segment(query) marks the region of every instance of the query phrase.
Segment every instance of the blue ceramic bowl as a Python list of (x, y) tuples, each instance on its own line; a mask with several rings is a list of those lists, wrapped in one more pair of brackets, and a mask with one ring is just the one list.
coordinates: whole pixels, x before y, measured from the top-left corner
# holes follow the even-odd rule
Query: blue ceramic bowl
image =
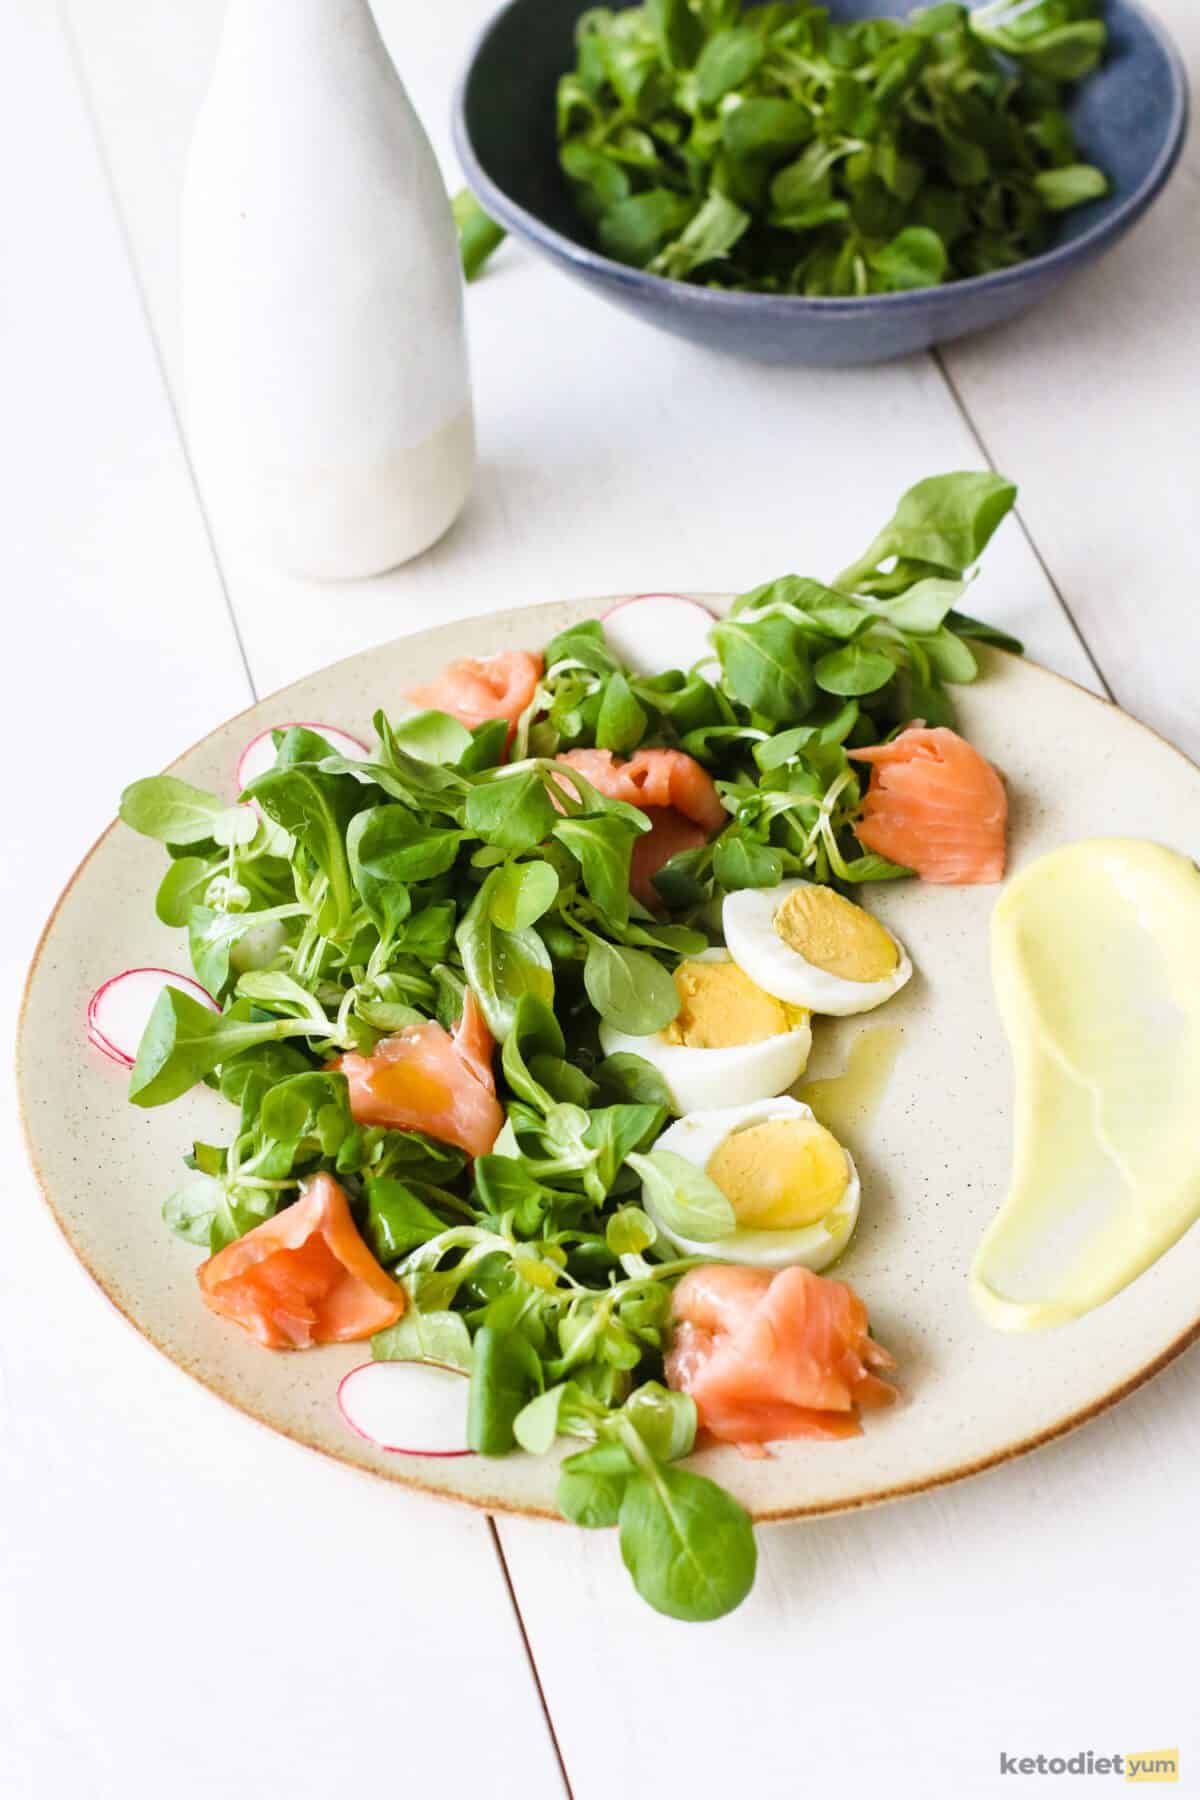
[[(1068, 276), (1097, 258), (1129, 230), (1163, 188), (1181, 152), (1187, 124), (1187, 87), (1180, 59), (1163, 28), (1129, 0), (1109, 0), (1110, 51), (1102, 67), (1080, 85), (1072, 112), (1083, 159), (1101, 165), (1111, 181), (1108, 196), (1064, 214), (1058, 243), (1020, 266), (930, 289), (857, 298), (818, 299), (710, 290), (631, 269), (592, 249), (558, 167), (555, 136), (555, 90), (558, 77), (573, 65), (575, 22), (594, 0), (510, 0), (479, 36), (457, 95), (454, 114), (455, 144), (468, 180), (487, 213), (570, 275), (648, 323), (716, 349), (766, 362), (820, 365), (856, 364), (887, 360), (1001, 323), (1050, 295)], [(911, 10), (911, 0), (831, 0), (837, 17), (902, 16)]]

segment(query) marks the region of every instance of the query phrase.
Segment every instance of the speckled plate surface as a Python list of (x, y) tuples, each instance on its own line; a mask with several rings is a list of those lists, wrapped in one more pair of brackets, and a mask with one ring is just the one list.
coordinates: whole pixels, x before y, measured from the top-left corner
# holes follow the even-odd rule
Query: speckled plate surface
[[(863, 1177), (863, 1208), (857, 1236), (838, 1269), (867, 1299), (874, 1333), (897, 1357), (903, 1403), (869, 1418), (862, 1438), (834, 1444), (796, 1444), (753, 1464), (726, 1448), (700, 1453), (694, 1463), (727, 1484), (761, 1520), (851, 1508), (958, 1478), (1039, 1445), (1120, 1399), (1200, 1335), (1200, 1231), (1190, 1231), (1157, 1265), (1106, 1306), (1062, 1330), (1016, 1337), (993, 1332), (973, 1312), (965, 1275), (980, 1234), (1004, 1194), (1009, 1163), (1011, 1070), (988, 979), (988, 929), (996, 888), (939, 889), (911, 881), (874, 889), (869, 902), (908, 946), (918, 974), (881, 1016), (818, 1023), (808, 1079), (838, 1073), (857, 1034), (884, 1017), (900, 1029), (900, 1053), (871, 1121), (848, 1140)], [(19, 1075), (29, 1147), (44, 1193), (73, 1249), (113, 1302), (166, 1356), (235, 1406), (308, 1446), (390, 1479), (487, 1508), (554, 1516), (554, 1459), (426, 1459), (377, 1451), (345, 1426), (334, 1400), (339, 1377), (365, 1355), (358, 1345), (288, 1355), (265, 1351), (202, 1307), (193, 1277), (200, 1253), (168, 1234), (158, 1214), (192, 1139), (227, 1136), (229, 1111), (208, 1089), (154, 1112), (127, 1106), (125, 1073), (88, 1046), (83, 1027), (87, 997), (106, 976), (133, 965), (187, 968), (185, 939), (156, 922), (152, 902), (164, 863), (159, 847), (115, 825), (85, 858), (49, 922), (31, 972), (20, 1030)], [(1126, 832), (1194, 853), (1200, 820), (1200, 769), (1124, 714), (1037, 667), (994, 652), (978, 685), (957, 691), (965, 732), (1005, 773), (1011, 798), (1011, 867), (1074, 838)], [(453, 657), (541, 643), (570, 622), (606, 611), (609, 600), (545, 606), (447, 625), (362, 654), (304, 680), (224, 725), (172, 765), (186, 779), (234, 795), (236, 756), (255, 732), (292, 718), (323, 720), (369, 738), (371, 714)]]

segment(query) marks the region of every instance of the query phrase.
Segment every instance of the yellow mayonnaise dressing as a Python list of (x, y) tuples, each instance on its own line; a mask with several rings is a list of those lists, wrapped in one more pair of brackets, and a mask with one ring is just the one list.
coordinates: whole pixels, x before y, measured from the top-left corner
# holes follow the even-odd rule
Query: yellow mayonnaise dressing
[(1013, 1168), (1008, 1195), (980, 1244), (970, 1275), (973, 1298), (987, 1322), (1005, 1330), (1034, 1329), (1067, 1322), (1109, 1299), (1163, 1254), (1200, 1214), (1200, 873), (1188, 858), (1148, 842), (1115, 838), (1083, 841), (1041, 857), (1016, 876), (996, 906), (992, 930), (993, 980), (1013, 1059), (1016, 1089)]

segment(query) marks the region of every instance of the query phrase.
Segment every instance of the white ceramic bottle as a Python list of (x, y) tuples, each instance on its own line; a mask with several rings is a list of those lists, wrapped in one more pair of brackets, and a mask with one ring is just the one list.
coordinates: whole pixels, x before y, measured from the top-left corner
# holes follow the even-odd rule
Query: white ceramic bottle
[(416, 555), (447, 530), (465, 500), (474, 467), (474, 438), (462, 314), (462, 284), (451, 210), (431, 147), (378, 33), (368, 0), (230, 0), (216, 71), (193, 141), (183, 200), (181, 278), (187, 420), (201, 481), (214, 500), (219, 531), (232, 530), (266, 559), (293, 572), (322, 579), (373, 574)]

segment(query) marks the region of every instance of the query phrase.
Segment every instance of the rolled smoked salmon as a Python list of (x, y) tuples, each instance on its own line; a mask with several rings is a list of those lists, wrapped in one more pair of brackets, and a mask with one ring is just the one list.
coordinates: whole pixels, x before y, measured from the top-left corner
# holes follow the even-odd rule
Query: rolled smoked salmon
[(478, 1156), (490, 1151), (504, 1123), (504, 1112), (496, 1096), (491, 1059), (494, 1043), (474, 994), (467, 988), (463, 1013), (452, 1035), (432, 1020), (381, 1040), (370, 1057), (348, 1052), (329, 1065), (344, 1072), (348, 1082), (351, 1114), (357, 1123), (399, 1130), (416, 1130)]
[(847, 752), (852, 758), (872, 764), (868, 791), (854, 831), (864, 848), (913, 869), (922, 880), (943, 884), (995, 883), (1003, 878), (1006, 853), (1007, 798), (1001, 777), (980, 753), (956, 733), (944, 727), (910, 726), (889, 743)]
[(676, 853), (702, 845), (728, 821), (713, 780), (694, 758), (676, 749), (643, 749), (621, 762), (608, 750), (580, 749), (561, 754), (556, 760), (575, 769), (603, 795), (639, 807), (651, 821), (651, 830), (636, 839), (631, 860), (631, 892), (649, 910), (661, 910), (663, 903), (653, 884), (653, 877)]
[(205, 1261), (196, 1272), (203, 1300), (212, 1311), (237, 1323), (261, 1344), (276, 1349), (304, 1349), (316, 1344), (361, 1340), (396, 1322), (405, 1311), (406, 1295), (377, 1262), (355, 1228), (345, 1193), (329, 1174), (321, 1173), (307, 1183), (299, 1199)]
[(693, 1396), (700, 1424), (713, 1435), (756, 1455), (767, 1442), (795, 1437), (840, 1438), (860, 1433), (856, 1408), (883, 1406), (895, 1400), (895, 1390), (872, 1371), (895, 1367), (890, 1354), (869, 1337), (866, 1307), (849, 1286), (797, 1266), (778, 1272), (713, 1263), (689, 1271), (675, 1288), (672, 1310), (676, 1323), (673, 1345), (665, 1360), (668, 1385)]
[(407, 697), (418, 705), (448, 713), (472, 730), (489, 719), (504, 718), (513, 729), (534, 697), (544, 666), (542, 655), (523, 650), (513, 650), (484, 659), (465, 658), (449, 663), (434, 680), (411, 691)]

